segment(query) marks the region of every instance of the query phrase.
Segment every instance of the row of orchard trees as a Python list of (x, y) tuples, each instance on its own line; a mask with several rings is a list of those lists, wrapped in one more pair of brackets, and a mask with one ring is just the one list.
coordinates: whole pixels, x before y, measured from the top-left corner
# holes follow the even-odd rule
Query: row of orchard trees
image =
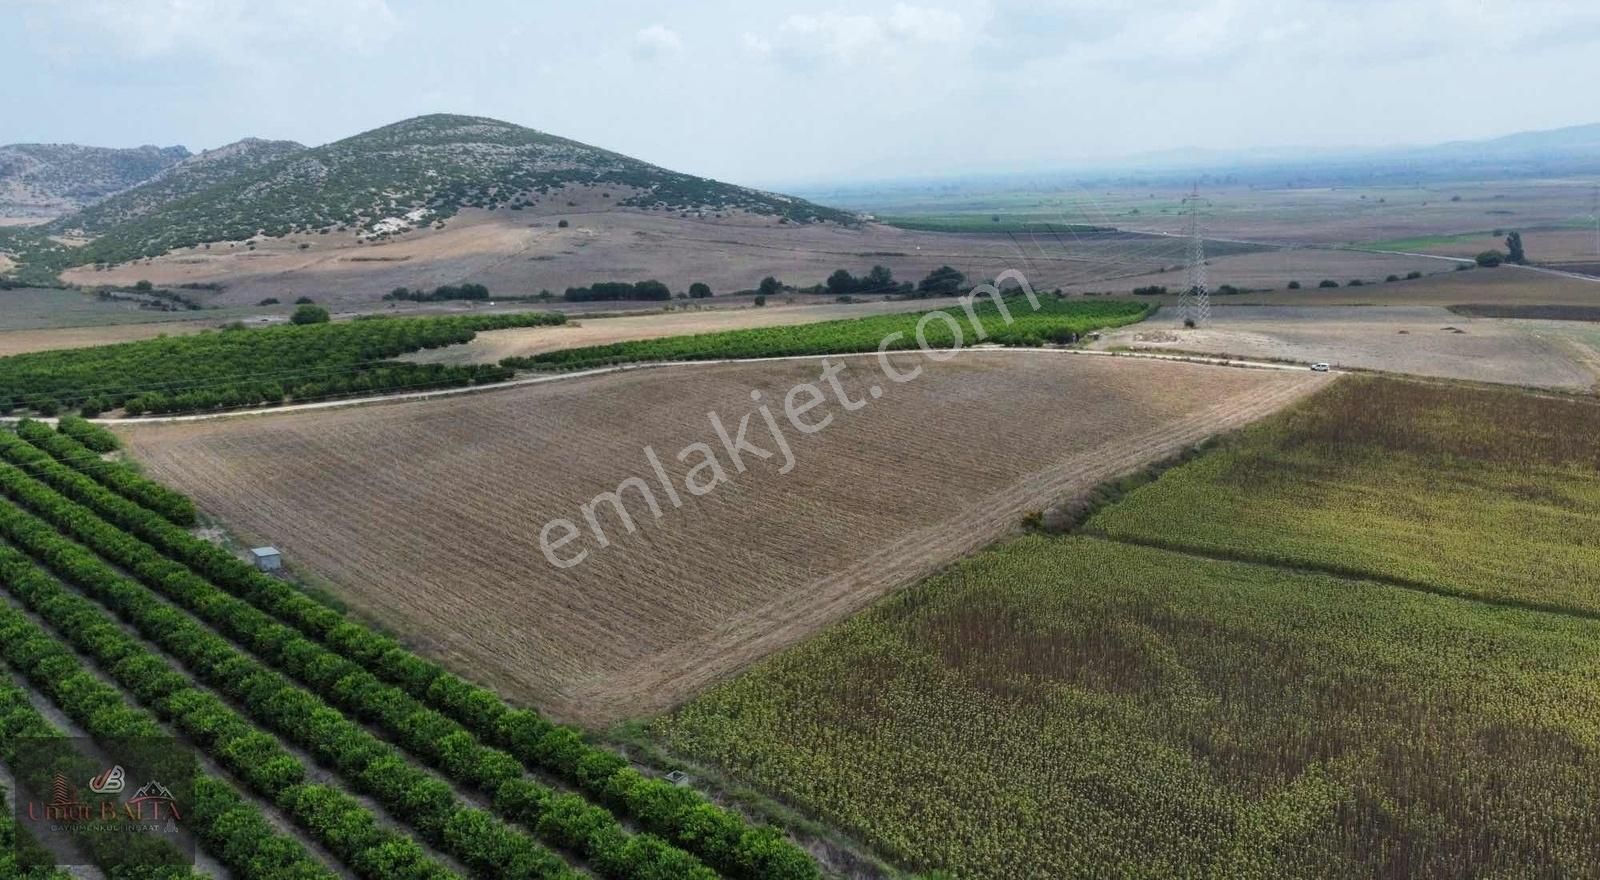
[[(123, 632), (95, 603), (64, 588), (16, 550), (0, 547), (0, 573), (9, 593), (144, 705), (151, 708), (258, 795), (266, 799), (366, 879), (405, 877), (414, 880), (449, 880), (453, 875), (430, 857), (413, 841), (380, 827), (376, 817), (351, 796), (311, 781), (304, 765), (214, 695), (203, 690), (134, 637)], [(125, 706), (115, 688), (96, 679), (67, 648), (16, 609), (0, 606), (0, 650), (95, 738), (162, 735), (149, 716)], [(275, 834), (263, 815), (222, 781), (202, 774), (194, 780), (194, 805), (187, 818), (209, 850), (217, 853), (242, 878), (305, 880), (331, 876), (309, 863), (300, 846)], [(0, 525), (66, 546), (13, 508), (0, 508)]]
[[(689, 856), (648, 835), (629, 835), (609, 813), (572, 795), (559, 795), (525, 775), (515, 759), (429, 724), (416, 707), (392, 702), (374, 677), (293, 632), (250, 605), (226, 595), (185, 568), (81, 509), (13, 468), (0, 469), (0, 489), (39, 518), (9, 507), (0, 511), (0, 534), (75, 586), (113, 610), (205, 684), (238, 705), (244, 718), (300, 747), (408, 823), (424, 840), (484, 875), (521, 878), (576, 878), (552, 847), (568, 848), (582, 855), (599, 876), (621, 880), (671, 876), (695, 880), (712, 880), (715, 876)], [(46, 522), (68, 529), (73, 536), (132, 575), (144, 588), (57, 533)], [(486, 792), (492, 811), (468, 806), (454, 791), (450, 782)], [(413, 765), (401, 749), (433, 762), (444, 778)], [(395, 740), (392, 744), (369, 731), (360, 721), (372, 722)], [(158, 594), (194, 615), (177, 614)]]
[[(275, 579), (115, 493), (22, 440), (0, 435), (0, 457), (29, 472), (30, 478), (5, 480), (8, 494), (217, 629), (289, 673), (345, 711), (378, 725), (397, 743), (461, 784), (490, 793), (498, 811), (537, 829), (546, 842), (580, 851), (603, 877), (700, 876), (704, 869), (686, 851), (727, 876), (749, 880), (811, 880), (819, 876), (815, 864), (776, 828), (749, 825), (736, 814), (710, 804), (699, 793), (639, 774), (619, 755), (586, 743), (575, 730), (550, 724), (533, 712), (513, 710), (491, 692), (465, 681)], [(522, 776), (521, 765), (560, 777), (588, 797), (558, 795)], [(648, 833), (626, 836), (602, 804), (623, 812)]]
[(523, 313), (450, 317), (384, 318), (248, 329), (242, 328), (88, 348), (30, 353), (0, 358), (0, 411), (31, 410), (43, 415), (80, 409), (86, 416), (123, 407), (131, 414), (189, 411), (223, 407), (267, 404), (352, 393), (494, 381), (507, 375), (494, 367), (414, 364), (389, 360), (401, 354), (467, 342), (482, 330), (565, 323), (560, 314)]
[[(920, 340), (939, 348), (973, 344), (981, 340), (963, 308), (951, 307), (941, 310), (946, 317), (913, 313), (879, 315), (800, 325), (754, 328), (557, 350), (526, 357), (513, 357), (500, 361), (507, 368), (573, 369), (632, 362), (822, 355), (916, 348)], [(1148, 304), (1120, 301), (1059, 299), (1049, 295), (1040, 299), (1037, 310), (1024, 298), (1012, 299), (1004, 315), (991, 299), (974, 306), (974, 315), (985, 333), (981, 341), (1020, 346), (1073, 343), (1086, 332), (1140, 321), (1149, 311)]]

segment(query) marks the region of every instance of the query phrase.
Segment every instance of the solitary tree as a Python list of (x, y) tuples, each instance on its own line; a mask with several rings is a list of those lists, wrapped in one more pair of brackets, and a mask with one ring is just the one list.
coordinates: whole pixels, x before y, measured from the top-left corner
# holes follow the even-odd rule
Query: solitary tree
[(945, 264), (931, 272), (918, 284), (917, 290), (920, 296), (954, 296), (960, 293), (966, 281), (964, 274)]
[(1512, 231), (1505, 238), (1507, 253), (1506, 261), (1514, 264), (1521, 265), (1526, 263), (1526, 259), (1520, 232)]
[(702, 282), (695, 282), (689, 286), (688, 293), (690, 298), (710, 298), (713, 294), (711, 288), (706, 284)]
[(841, 295), (856, 292), (858, 285), (858, 281), (850, 272), (842, 268), (832, 273), (826, 281), (827, 290), (832, 294)]
[(861, 281), (858, 289), (864, 292), (885, 292), (894, 290), (895, 284), (891, 269), (883, 266), (874, 266)]
[(1481, 253), (1474, 259), (1477, 265), (1488, 268), (1496, 267), (1502, 264), (1506, 259), (1506, 255), (1497, 250), (1490, 249)]
[(761, 296), (766, 297), (775, 295), (782, 291), (783, 286), (782, 283), (772, 276), (767, 276), (761, 280), (758, 286), (758, 292)]

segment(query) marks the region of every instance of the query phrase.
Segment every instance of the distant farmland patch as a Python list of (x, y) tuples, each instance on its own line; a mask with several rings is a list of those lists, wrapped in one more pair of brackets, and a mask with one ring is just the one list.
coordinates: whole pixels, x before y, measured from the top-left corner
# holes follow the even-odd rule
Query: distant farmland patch
[(1450, 306), (1450, 311), (1458, 314), (1475, 317), (1556, 320), (1581, 321), (1600, 321), (1600, 306), (1551, 305), (1485, 304), (1463, 304)]
[(1056, 222), (1037, 216), (958, 214), (927, 214), (879, 217), (880, 221), (899, 228), (916, 231), (964, 233), (1052, 233), (1081, 235), (1092, 234), (1119, 233), (1116, 227), (1080, 223)]

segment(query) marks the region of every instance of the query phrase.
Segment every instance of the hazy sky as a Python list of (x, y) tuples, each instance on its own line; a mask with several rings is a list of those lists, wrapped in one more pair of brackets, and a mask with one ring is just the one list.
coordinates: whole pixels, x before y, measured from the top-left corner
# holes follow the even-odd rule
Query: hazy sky
[(196, 150), (251, 136), (292, 139), (314, 145), (423, 112), (454, 112), (492, 116), (617, 150), (675, 169), (756, 185), (968, 171), (1029, 170), (1175, 148), (1422, 143), (1600, 121), (1600, 3), (1590, 0), (996, 0), (709, 2), (556, 2), (533, 0), (0, 0), (0, 142), (66, 141), (113, 146), (180, 143)]

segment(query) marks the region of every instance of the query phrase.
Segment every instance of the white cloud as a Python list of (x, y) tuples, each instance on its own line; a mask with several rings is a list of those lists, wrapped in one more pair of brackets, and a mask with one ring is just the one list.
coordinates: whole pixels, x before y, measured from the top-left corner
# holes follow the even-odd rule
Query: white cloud
[(949, 10), (898, 3), (888, 13), (879, 15), (832, 12), (792, 14), (782, 21), (774, 40), (746, 34), (746, 46), (763, 46), (768, 53), (775, 48), (782, 56), (796, 60), (826, 59), (847, 64), (869, 59), (887, 59), (908, 52), (936, 46), (950, 47), (962, 42), (971, 30), (960, 14)]
[(773, 51), (773, 46), (771, 42), (755, 34), (747, 32), (741, 35), (740, 43), (742, 51), (748, 56), (753, 58), (762, 59), (769, 57)]
[(58, 5), (31, 0), (35, 10), (48, 6), (61, 36), (82, 38), (87, 33), (99, 38), (105, 50), (139, 59), (181, 54), (202, 56), (244, 64), (256, 63), (268, 56), (292, 49), (373, 52), (395, 35), (400, 24), (385, 0), (279, 0), (270, 4), (248, 0), (84, 0)]
[(662, 24), (653, 24), (638, 31), (634, 37), (634, 52), (640, 58), (653, 59), (677, 55), (683, 51), (683, 43), (681, 37), (673, 30)]

